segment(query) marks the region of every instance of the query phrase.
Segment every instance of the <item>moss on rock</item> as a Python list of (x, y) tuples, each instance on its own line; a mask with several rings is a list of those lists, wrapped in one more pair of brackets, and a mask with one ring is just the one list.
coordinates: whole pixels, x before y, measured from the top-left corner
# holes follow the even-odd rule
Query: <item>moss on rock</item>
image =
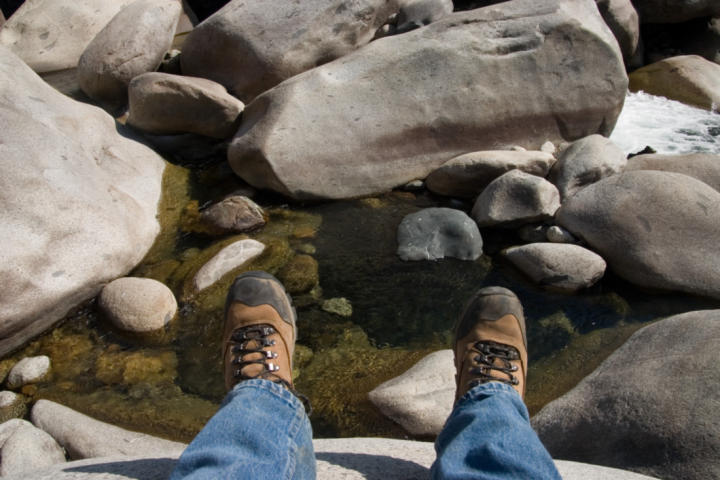
[(278, 277), (290, 294), (300, 294), (305, 293), (311, 290), (319, 283), (319, 268), (318, 263), (312, 256), (301, 254), (293, 257), (279, 272)]

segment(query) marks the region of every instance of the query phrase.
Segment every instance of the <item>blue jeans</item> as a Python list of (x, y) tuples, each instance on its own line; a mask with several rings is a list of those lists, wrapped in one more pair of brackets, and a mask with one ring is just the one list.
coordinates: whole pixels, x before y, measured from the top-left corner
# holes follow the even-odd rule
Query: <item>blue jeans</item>
[[(179, 459), (171, 479), (314, 479), (316, 473), (311, 426), (301, 402), (291, 393), (279, 385), (266, 380), (247, 380), (238, 384), (227, 396), (220, 409), (191, 443)], [(441, 479), (560, 479), (553, 461), (530, 426), (527, 409), (516, 391), (505, 383), (491, 382), (475, 387), (463, 396), (455, 407), (436, 442), (437, 459), (431, 468), (432, 478)]]

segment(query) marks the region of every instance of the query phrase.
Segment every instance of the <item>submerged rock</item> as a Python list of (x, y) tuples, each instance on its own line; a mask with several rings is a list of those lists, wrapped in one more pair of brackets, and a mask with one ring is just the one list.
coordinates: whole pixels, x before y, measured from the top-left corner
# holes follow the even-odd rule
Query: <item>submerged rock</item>
[(240, 195), (233, 195), (217, 203), (202, 211), (200, 215), (200, 221), (212, 229), (225, 233), (233, 232), (238, 233), (255, 230), (265, 225), (266, 221), (263, 209), (246, 196)]
[(351, 317), (353, 309), (352, 310), (352, 305), (349, 300), (343, 297), (333, 298), (325, 300), (322, 304), (321, 307), (323, 311), (343, 317)]
[(605, 259), (614, 272), (631, 282), (644, 287), (681, 291), (693, 294), (720, 298), (720, 258), (717, 254), (716, 239), (720, 237), (720, 193), (702, 182), (686, 175), (656, 171), (630, 171), (604, 179), (583, 189), (565, 201), (556, 214), (556, 222), (582, 239)]
[(466, 214), (462, 211), (448, 208), (428, 208), (404, 217), (398, 228), (397, 236), (398, 240), (398, 248), (397, 253), (402, 260), (434, 260), (450, 257), (466, 260), (475, 260), (482, 255), (483, 241), (476, 223)]
[(161, 282), (147, 278), (125, 277), (113, 281), (104, 287), (98, 299), (98, 305), (113, 325), (121, 330), (138, 333), (155, 331), (163, 328), (173, 319), (177, 310), (177, 303), (171, 290)]
[(199, 269), (193, 280), (194, 288), (198, 291), (205, 289), (217, 281), (223, 276), (231, 271), (261, 254), (265, 249), (265, 245), (255, 240), (249, 239), (245, 239), (233, 243), (224, 248)]
[(304, 0), (300, 2), (278, 2), (271, 8), (262, 0), (233, 0), (195, 28), (184, 43), (181, 59), (182, 71), (187, 75), (209, 78), (225, 86), (234, 95), (246, 102), (288, 78), (349, 53), (370, 42), (376, 31), (397, 8), (396, 0)]
[(660, 478), (705, 479), (720, 476), (720, 425), (717, 419), (718, 399), (720, 395), (720, 351), (717, 347), (717, 340), (720, 336), (720, 309), (686, 313), (668, 318), (640, 330), (570, 392), (545, 406), (533, 419), (533, 425), (552, 456), (578, 461), (596, 463), (640, 472)]
[(182, 9), (180, 2), (176, 0), (137, 0), (124, 8), (97, 34), (84, 51), (79, 60), (77, 68), (78, 81), (81, 88), (90, 98), (116, 106), (123, 106), (127, 99), (129, 82), (138, 75), (156, 70), (161, 63), (165, 54), (170, 49)]
[(449, 159), (470, 151), (506, 149), (518, 144), (535, 150), (546, 141), (572, 140), (596, 133), (609, 134), (624, 103), (627, 80), (617, 44), (591, 0), (556, 0), (540, 3), (528, 0), (515, 0), (472, 11), (456, 12), (421, 29), (375, 41), (354, 53), (286, 81), (254, 100), (244, 111), (242, 124), (227, 153), (234, 171), (252, 185), (273, 190), (297, 199), (355, 197), (384, 191), (424, 177)]
[(319, 266), (317, 261), (311, 255), (296, 255), (278, 272), (278, 277), (286, 289), (290, 294), (299, 294), (308, 292), (318, 285), (319, 281)]
[(6, 382), (7, 387), (11, 389), (16, 389), (31, 383), (36, 383), (46, 378), (50, 371), (50, 357), (43, 355), (39, 356), (27, 357), (21, 360), (11, 369)]
[(448, 349), (432, 353), (401, 375), (378, 386), (368, 394), (369, 399), (382, 413), (401, 425), (408, 432), (415, 435), (438, 435), (453, 407), (456, 387), (453, 351)]
[(153, 243), (159, 230), (156, 214), (165, 163), (161, 157), (147, 147), (120, 134), (113, 118), (101, 109), (74, 101), (48, 85), (7, 49), (0, 47), (0, 155), (2, 205), (0, 222), (3, 226), (3, 246), (0, 256), (0, 356), (47, 329), (56, 321), (64, 317), (69, 309), (96, 295), (105, 283), (126, 274), (140, 262)]

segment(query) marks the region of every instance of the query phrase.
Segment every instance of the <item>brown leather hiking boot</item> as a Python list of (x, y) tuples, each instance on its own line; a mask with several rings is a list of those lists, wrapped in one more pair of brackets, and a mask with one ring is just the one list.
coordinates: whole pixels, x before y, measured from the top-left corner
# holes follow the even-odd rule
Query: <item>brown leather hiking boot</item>
[(469, 390), (479, 384), (493, 381), (497, 381), (512, 385), (524, 399), (527, 364), (527, 345), (525, 325), (522, 306), (516, 295), (509, 290), (501, 287), (487, 287), (480, 290), (468, 301), (456, 327), (454, 348), (456, 372), (456, 402)]
[(228, 392), (239, 381), (258, 378), (270, 380), (280, 384), (293, 391), (292, 376), (292, 363), (296, 333), (296, 314), (290, 298), (281, 283), (273, 276), (265, 272), (253, 271), (238, 276), (230, 288), (227, 296), (225, 310), (225, 325), (223, 339), (223, 357), (225, 385)]

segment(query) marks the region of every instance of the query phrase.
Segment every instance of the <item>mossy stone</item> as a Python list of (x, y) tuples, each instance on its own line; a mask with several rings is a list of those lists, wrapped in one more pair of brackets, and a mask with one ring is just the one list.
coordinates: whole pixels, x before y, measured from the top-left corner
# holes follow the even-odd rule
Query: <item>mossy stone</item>
[(102, 382), (109, 385), (117, 384), (130, 385), (145, 383), (155, 384), (160, 383), (172, 383), (177, 376), (177, 355), (171, 351), (156, 352), (144, 350), (135, 352), (113, 351), (99, 356), (96, 363), (96, 378)]
[(309, 291), (319, 283), (319, 268), (318, 263), (312, 256), (301, 254), (293, 257), (279, 272), (279, 279), (290, 294), (301, 294)]
[(11, 419), (24, 417), (27, 412), (25, 397), (22, 395), (7, 391), (0, 392), (0, 423), (3, 423)]
[(352, 306), (349, 300), (343, 297), (339, 298), (332, 298), (324, 301), (322, 305), (322, 309), (326, 312), (338, 315), (344, 317), (348, 317), (352, 316)]

